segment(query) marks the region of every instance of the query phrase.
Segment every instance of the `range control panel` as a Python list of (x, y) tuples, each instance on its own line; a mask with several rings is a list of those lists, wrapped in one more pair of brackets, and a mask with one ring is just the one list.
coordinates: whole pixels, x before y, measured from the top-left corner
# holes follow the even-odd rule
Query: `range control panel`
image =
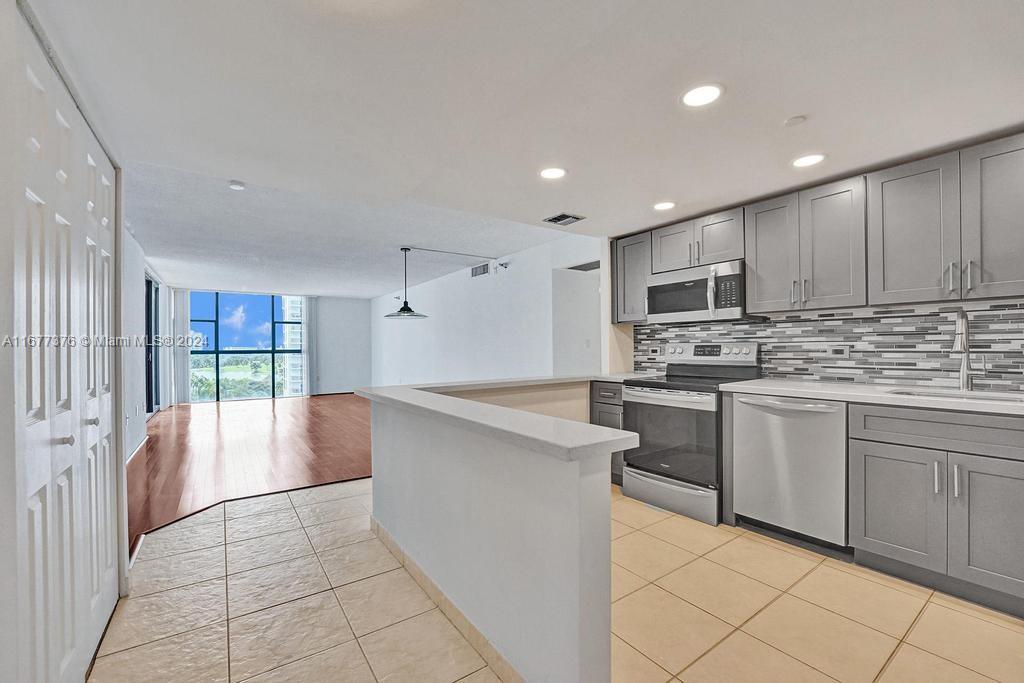
[(719, 343), (690, 343), (668, 344), (661, 348), (666, 361), (678, 363), (703, 363), (721, 365), (745, 365), (758, 363), (759, 344), (755, 342), (723, 342)]

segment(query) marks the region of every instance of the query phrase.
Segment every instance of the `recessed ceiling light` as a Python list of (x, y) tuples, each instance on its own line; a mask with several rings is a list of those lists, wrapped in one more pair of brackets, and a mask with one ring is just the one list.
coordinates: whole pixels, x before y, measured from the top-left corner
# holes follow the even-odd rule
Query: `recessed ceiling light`
[(782, 124), (786, 127), (793, 127), (801, 124), (806, 122), (808, 118), (806, 115), (796, 115), (786, 119)]
[(246, 189), (246, 186), (244, 182), (237, 180), (230, 180), (229, 183), (229, 188), (236, 191), (242, 191)]
[(719, 98), (724, 91), (722, 86), (714, 84), (705, 84), (691, 89), (682, 96), (681, 100), (686, 106), (693, 107), (701, 107), (710, 104)]
[(558, 167), (553, 167), (549, 168), (546, 168), (540, 171), (540, 177), (547, 179), (558, 179), (563, 178), (566, 174), (566, 170)]
[(818, 153), (814, 153), (799, 157), (793, 160), (792, 163), (793, 167), (802, 168), (812, 166), (822, 162), (826, 158), (824, 154)]
[(671, 201), (662, 201), (664, 202), (659, 202), (653, 205), (653, 208), (658, 211), (666, 211), (675, 208), (675, 203)]

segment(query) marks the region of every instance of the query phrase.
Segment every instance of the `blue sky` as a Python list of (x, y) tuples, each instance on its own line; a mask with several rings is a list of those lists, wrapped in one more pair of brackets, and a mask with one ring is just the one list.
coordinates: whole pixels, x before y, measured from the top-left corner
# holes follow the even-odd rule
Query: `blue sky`
[[(235, 293), (221, 293), (219, 303), (219, 326), (220, 348), (225, 350), (238, 349), (270, 349), (272, 337), (271, 296)], [(192, 318), (212, 318), (214, 295), (210, 292), (192, 292), (190, 305)], [(193, 323), (192, 329), (201, 333), (212, 332), (212, 326)]]

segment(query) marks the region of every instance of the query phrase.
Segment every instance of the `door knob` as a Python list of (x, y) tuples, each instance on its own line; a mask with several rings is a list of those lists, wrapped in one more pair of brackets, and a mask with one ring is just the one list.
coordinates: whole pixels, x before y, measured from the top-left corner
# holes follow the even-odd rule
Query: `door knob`
[(95, 426), (99, 426), (100, 422), (100, 418), (98, 417), (94, 417), (86, 420), (85, 423), (86, 425)]
[(76, 442), (74, 435), (69, 435), (62, 438), (57, 442), (60, 444), (69, 446), (73, 446)]

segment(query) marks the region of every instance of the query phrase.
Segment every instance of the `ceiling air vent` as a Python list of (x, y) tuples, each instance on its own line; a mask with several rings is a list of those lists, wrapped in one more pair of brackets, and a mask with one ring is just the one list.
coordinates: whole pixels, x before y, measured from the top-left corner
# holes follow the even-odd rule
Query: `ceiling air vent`
[(480, 265), (473, 267), (471, 271), (471, 277), (476, 277), (488, 274), (489, 272), (489, 263), (485, 263)]
[(544, 222), (556, 224), (562, 226), (566, 226), (581, 221), (585, 217), (564, 213), (544, 219)]

